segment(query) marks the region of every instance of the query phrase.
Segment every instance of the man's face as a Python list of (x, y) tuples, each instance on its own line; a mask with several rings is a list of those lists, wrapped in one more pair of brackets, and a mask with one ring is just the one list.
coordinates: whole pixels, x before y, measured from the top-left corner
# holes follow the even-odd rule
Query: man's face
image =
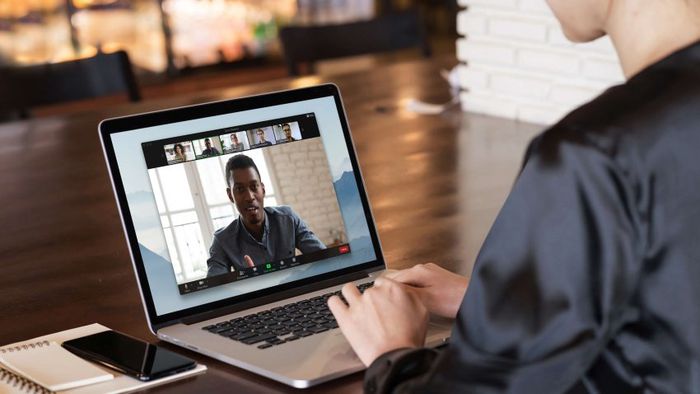
[(285, 135), (287, 139), (291, 138), (292, 131), (290, 126), (285, 124), (282, 129)]
[(211, 147), (211, 141), (208, 139), (206, 139), (205, 141), (205, 145), (209, 150)]
[(244, 223), (250, 225), (256, 225), (262, 223), (264, 216), (263, 210), (264, 204), (265, 189), (256, 171), (253, 167), (242, 169), (236, 169), (232, 171), (231, 177), (232, 187), (227, 189), (228, 197), (235, 205), (241, 216)]
[(265, 141), (264, 131), (262, 129), (258, 129), (256, 132), (258, 139), (258, 140), (261, 144), (264, 140)]

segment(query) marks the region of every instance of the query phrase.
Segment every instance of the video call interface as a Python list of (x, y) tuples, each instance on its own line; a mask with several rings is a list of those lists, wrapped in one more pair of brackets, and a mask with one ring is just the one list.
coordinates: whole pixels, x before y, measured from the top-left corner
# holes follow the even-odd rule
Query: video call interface
[[(308, 113), (290, 117), (194, 133), (178, 137), (142, 143), (142, 147), (160, 216), (163, 234), (181, 295), (319, 261), (351, 252), (327, 159), (314, 113)], [(262, 216), (263, 228), (262, 237), (256, 236), (253, 223), (259, 223)], [(227, 164), (235, 168), (226, 174)], [(249, 164), (254, 163), (257, 171)]]

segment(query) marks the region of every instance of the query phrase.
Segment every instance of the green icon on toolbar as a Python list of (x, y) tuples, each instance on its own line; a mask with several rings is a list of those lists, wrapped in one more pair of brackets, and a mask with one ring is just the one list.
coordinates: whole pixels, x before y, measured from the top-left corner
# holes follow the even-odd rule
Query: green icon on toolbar
[(270, 269), (271, 268), (271, 264), (267, 263), (269, 264), (266, 264), (266, 269)]

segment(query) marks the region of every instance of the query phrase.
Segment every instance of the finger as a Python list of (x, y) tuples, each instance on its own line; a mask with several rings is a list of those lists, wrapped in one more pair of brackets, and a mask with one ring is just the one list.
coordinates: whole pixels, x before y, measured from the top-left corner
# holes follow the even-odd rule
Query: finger
[(254, 267), (255, 265), (253, 261), (250, 257), (249, 255), (244, 255), (244, 260), (245, 264), (249, 267)]
[(389, 278), (381, 277), (376, 279), (374, 285), (369, 290), (374, 289), (378, 291), (389, 291), (410, 289), (411, 287), (403, 283), (394, 280)]
[(341, 298), (337, 296), (333, 296), (328, 299), (328, 305), (329, 309), (332, 313), (339, 327), (343, 333), (347, 338), (347, 335), (352, 333), (355, 329), (352, 323), (351, 312), (349, 308)]
[(349, 283), (344, 285), (341, 291), (349, 305), (351, 305), (359, 301), (361, 294), (357, 288), (353, 283)]
[(411, 268), (399, 271), (388, 277), (389, 278), (402, 283), (409, 285), (418, 287), (422, 287), (426, 285), (427, 281), (425, 269), (422, 265), (417, 265)]
[(337, 296), (330, 296), (327, 302), (329, 309), (337, 319), (341, 316), (344, 316), (347, 312), (348, 306)]
[(333, 296), (328, 299), (327, 303), (329, 309), (333, 315), (341, 330), (346, 330), (346, 324), (348, 320), (348, 316), (350, 312), (348, 306), (337, 296)]
[(406, 269), (392, 269), (386, 268), (380, 276), (385, 277), (390, 277), (390, 278), (405, 270)]

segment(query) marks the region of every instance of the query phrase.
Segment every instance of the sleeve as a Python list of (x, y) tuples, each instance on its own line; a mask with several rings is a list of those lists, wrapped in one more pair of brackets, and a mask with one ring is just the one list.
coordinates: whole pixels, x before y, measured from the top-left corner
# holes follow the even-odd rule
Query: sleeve
[(208, 270), (207, 273), (207, 277), (211, 277), (231, 272), (231, 265), (224, 251), (219, 242), (218, 238), (215, 236), (209, 251), (210, 255), (209, 259), (207, 261)]
[(324, 249), (327, 247), (318, 238), (302, 219), (294, 212), (293, 213), (295, 232), (295, 247), (303, 253), (308, 253)]
[(620, 170), (611, 158), (579, 137), (566, 142), (544, 138), (531, 146), (530, 154), (510, 194), (496, 219), (478, 256), (467, 293), (461, 306), (449, 345), (424, 372), (376, 392), (390, 392), (550, 393), (566, 392), (579, 384), (585, 373), (605, 349), (609, 341), (629, 317), (626, 307), (636, 285), (642, 253), (640, 249), (641, 220), (635, 209), (634, 192), (626, 173)]

